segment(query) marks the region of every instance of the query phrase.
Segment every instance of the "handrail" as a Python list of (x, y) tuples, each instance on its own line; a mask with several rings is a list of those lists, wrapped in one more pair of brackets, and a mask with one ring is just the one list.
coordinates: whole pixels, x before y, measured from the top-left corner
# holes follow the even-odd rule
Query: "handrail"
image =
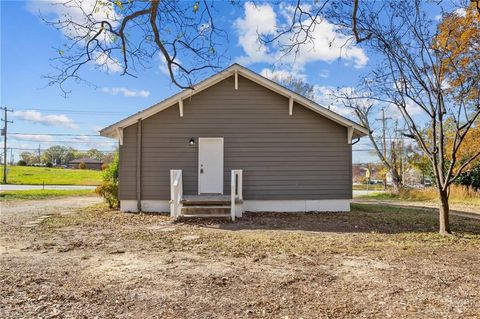
[(183, 196), (183, 187), (182, 170), (170, 170), (171, 191), (170, 210), (170, 215), (175, 221), (179, 217), (181, 213), (182, 203), (181, 203)]
[(232, 221), (234, 221), (236, 216), (236, 200), (242, 201), (243, 199), (243, 171), (238, 169), (235, 169), (231, 171), (231, 217)]

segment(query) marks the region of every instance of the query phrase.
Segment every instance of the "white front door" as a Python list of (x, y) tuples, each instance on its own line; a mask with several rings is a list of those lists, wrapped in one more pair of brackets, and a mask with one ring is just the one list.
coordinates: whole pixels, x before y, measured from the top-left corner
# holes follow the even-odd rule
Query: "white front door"
[(223, 138), (199, 138), (199, 152), (198, 175), (198, 194), (223, 194), (224, 157)]

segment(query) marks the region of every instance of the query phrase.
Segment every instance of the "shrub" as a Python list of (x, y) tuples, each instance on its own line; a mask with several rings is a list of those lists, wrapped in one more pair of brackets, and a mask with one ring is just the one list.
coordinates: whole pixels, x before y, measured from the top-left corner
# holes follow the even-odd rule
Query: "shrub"
[(109, 165), (110, 164), (104, 163), (101, 165), (101, 170), (103, 171), (107, 169)]
[(456, 182), (457, 184), (465, 186), (467, 188), (471, 188), (476, 191), (480, 191), (480, 164), (478, 164), (470, 170), (465, 172), (460, 175)]
[(17, 163), (18, 166), (27, 166), (27, 162), (24, 160), (19, 160)]
[(97, 186), (96, 190), (96, 193), (103, 197), (110, 208), (118, 208), (119, 206), (118, 193), (118, 183), (103, 181), (101, 185)]
[(113, 161), (103, 170), (102, 177), (103, 180), (101, 185), (96, 188), (96, 193), (103, 197), (111, 209), (112, 208), (119, 208), (118, 191), (118, 178), (119, 160), (118, 153), (119, 152), (115, 153)]
[[(397, 197), (405, 200), (420, 201), (434, 201), (438, 200), (438, 193), (436, 187), (430, 187), (423, 189), (401, 189)], [(477, 198), (480, 196), (480, 192), (477, 191), (472, 188), (454, 184), (450, 186), (450, 199), (457, 200), (462, 200), (472, 198)]]
[(87, 168), (85, 163), (84, 162), (80, 162), (78, 166), (79, 169), (86, 169)]
[(51, 162), (47, 162), (45, 166), (51, 168), (53, 167), (53, 164)]

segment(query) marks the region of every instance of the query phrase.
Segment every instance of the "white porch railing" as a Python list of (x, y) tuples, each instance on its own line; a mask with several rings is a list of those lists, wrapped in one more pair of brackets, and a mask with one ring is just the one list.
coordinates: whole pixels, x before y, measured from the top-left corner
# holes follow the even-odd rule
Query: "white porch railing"
[(231, 171), (231, 218), (233, 222), (235, 219), (237, 207), (237, 200), (240, 201), (244, 200), (243, 199), (243, 171), (238, 169)]
[(182, 207), (183, 189), (182, 170), (170, 170), (170, 181), (171, 189), (170, 212), (170, 216), (175, 220), (180, 216)]

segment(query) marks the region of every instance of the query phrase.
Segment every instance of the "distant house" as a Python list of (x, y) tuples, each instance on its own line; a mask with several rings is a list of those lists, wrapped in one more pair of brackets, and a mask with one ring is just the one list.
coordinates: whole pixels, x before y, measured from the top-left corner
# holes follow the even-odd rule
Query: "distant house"
[(240, 65), (235, 64), (198, 84), (148, 108), (101, 130), (101, 136), (119, 139), (119, 197), (122, 211), (136, 211), (169, 212), (174, 219), (183, 216), (218, 216), (241, 217), (244, 211), (293, 212), (316, 211), (349, 211), (352, 194), (352, 142), (369, 133), (366, 128)]
[(73, 168), (79, 168), (80, 163), (84, 163), (87, 169), (100, 170), (102, 169), (102, 166), (103, 162), (95, 159), (89, 158), (79, 158), (81, 159), (76, 159), (69, 162), (68, 163), (68, 167)]

